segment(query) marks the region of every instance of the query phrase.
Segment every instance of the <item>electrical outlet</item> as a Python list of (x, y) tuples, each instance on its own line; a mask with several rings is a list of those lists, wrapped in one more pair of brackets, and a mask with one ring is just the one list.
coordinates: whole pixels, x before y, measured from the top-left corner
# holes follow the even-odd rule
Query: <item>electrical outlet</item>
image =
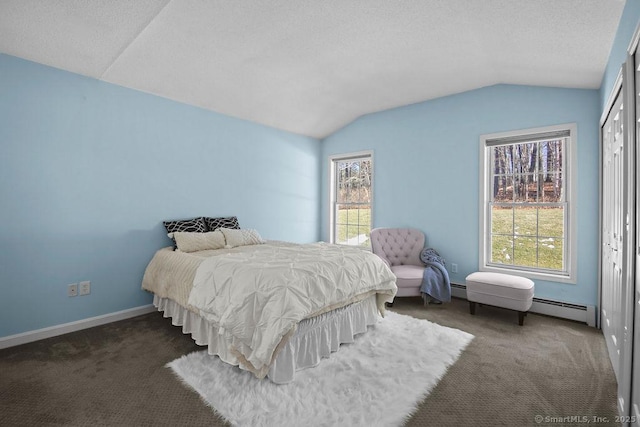
[(79, 295), (81, 295), (81, 296), (90, 294), (91, 286), (91, 282), (89, 281), (83, 281), (79, 283)]
[(67, 293), (68, 297), (74, 297), (78, 295), (78, 284), (76, 283), (72, 283), (74, 284), (69, 284), (67, 288)]
[(458, 271), (458, 265), (456, 263), (452, 263), (451, 266), (452, 273), (457, 273)]

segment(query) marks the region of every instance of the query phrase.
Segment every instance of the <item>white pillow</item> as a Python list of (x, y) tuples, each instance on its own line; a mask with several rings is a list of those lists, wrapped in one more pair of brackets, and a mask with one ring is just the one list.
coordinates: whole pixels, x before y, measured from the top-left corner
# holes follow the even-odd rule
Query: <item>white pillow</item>
[(226, 240), (226, 247), (231, 248), (239, 246), (261, 244), (265, 243), (257, 231), (252, 229), (236, 229), (220, 228), (219, 230), (223, 233)]
[(176, 232), (172, 233), (176, 243), (177, 249), (183, 252), (191, 252), (214, 249), (220, 249), (225, 247), (225, 236), (218, 230), (211, 232)]

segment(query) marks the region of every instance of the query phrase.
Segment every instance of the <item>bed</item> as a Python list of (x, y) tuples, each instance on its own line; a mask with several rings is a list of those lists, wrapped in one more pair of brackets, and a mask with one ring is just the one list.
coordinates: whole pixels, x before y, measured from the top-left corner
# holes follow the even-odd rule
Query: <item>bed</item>
[[(198, 345), (206, 346), (209, 354), (216, 355), (223, 361), (251, 372), (259, 379), (266, 377), (278, 384), (293, 381), (297, 370), (315, 366), (343, 343), (352, 342), (355, 335), (366, 332), (368, 326), (377, 323), (384, 314), (386, 302), (392, 302), (397, 290), (394, 275), (382, 260), (367, 250), (324, 243), (302, 244), (247, 238), (247, 231), (215, 230), (224, 236), (223, 245), (218, 234), (215, 249), (202, 249), (205, 245), (192, 245), (188, 252), (169, 246), (157, 251), (145, 270), (142, 288), (154, 294), (153, 304), (186, 333), (190, 334)], [(203, 239), (205, 234), (213, 238), (213, 233), (186, 233), (170, 236)], [(233, 237), (244, 233), (244, 237), (239, 240)]]

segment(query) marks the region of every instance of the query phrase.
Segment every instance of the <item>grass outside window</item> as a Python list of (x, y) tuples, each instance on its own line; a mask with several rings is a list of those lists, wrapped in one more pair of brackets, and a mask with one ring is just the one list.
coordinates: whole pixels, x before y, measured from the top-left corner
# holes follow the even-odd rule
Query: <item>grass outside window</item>
[(371, 228), (371, 212), (370, 208), (340, 208), (337, 210), (336, 231), (336, 243), (341, 244), (346, 244), (349, 242), (358, 246), (369, 246), (369, 240)]
[(558, 270), (563, 269), (564, 238), (564, 209), (560, 207), (499, 207), (493, 206), (491, 213), (491, 264), (511, 265), (517, 267), (530, 267), (543, 269)]

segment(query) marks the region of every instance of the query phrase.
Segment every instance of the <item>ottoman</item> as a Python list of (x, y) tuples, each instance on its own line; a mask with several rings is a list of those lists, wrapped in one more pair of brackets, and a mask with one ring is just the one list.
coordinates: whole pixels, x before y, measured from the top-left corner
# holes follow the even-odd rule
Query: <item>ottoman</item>
[(532, 304), (534, 292), (534, 283), (530, 279), (518, 276), (499, 273), (487, 272), (474, 272), (466, 277), (466, 284), (467, 298), (470, 304), (470, 314), (475, 315), (476, 303), (499, 307), (518, 311), (519, 325), (523, 326), (524, 317)]

